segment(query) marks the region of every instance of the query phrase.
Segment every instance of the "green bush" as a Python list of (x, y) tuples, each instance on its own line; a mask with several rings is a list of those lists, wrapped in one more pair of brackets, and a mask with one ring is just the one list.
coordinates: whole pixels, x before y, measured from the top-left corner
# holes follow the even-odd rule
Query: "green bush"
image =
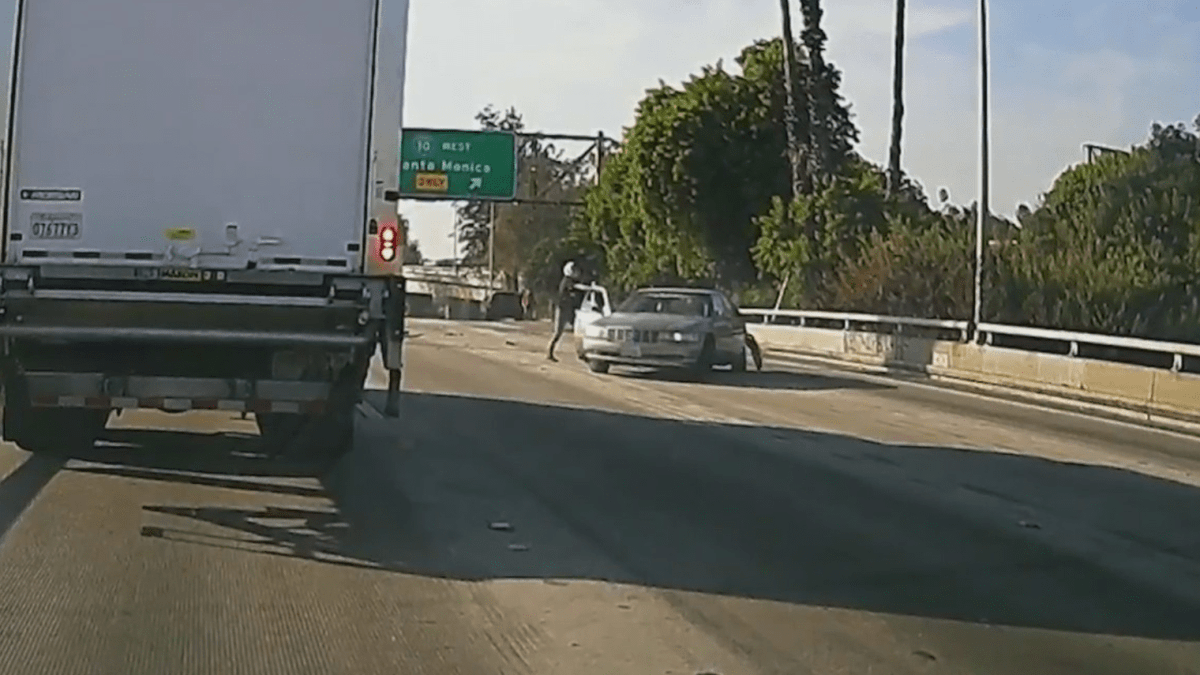
[(1062, 174), (1026, 223), (1015, 244), (1007, 248), (997, 262), (1001, 276), (995, 320), (1067, 329), (1174, 339), (1200, 339), (1196, 289), (1200, 262), (1200, 140), (1182, 126), (1154, 126), (1149, 141), (1126, 154), (1107, 154), (1094, 163), (1072, 167)]
[[(677, 88), (663, 85), (646, 93), (621, 150), (608, 160), (566, 242), (541, 247), (535, 254), (548, 281), (555, 269), (550, 262), (567, 250), (594, 251), (601, 258), (606, 280), (618, 293), (651, 282), (705, 280), (737, 292), (743, 306), (772, 306), (786, 279), (783, 306), (968, 320), (972, 316), (975, 208), (931, 209), (921, 187), (908, 180), (893, 194), (885, 190), (884, 171), (851, 151), (857, 136), (848, 107), (836, 94), (840, 74), (831, 66), (815, 81), (804, 58), (795, 83), (806, 98), (805, 86), (834, 92), (834, 105), (816, 106), (823, 119), (802, 121), (833, 134), (821, 152), (827, 172), (804, 193), (788, 200), (790, 175), (784, 151), (782, 41), (752, 44), (738, 59), (739, 73), (726, 72), (719, 63)], [(1023, 207), (1015, 222), (993, 216), (985, 232), (984, 319), (989, 321), (1200, 342), (1200, 118), (1195, 128), (1155, 125), (1146, 144), (1064, 170), (1033, 211)]]

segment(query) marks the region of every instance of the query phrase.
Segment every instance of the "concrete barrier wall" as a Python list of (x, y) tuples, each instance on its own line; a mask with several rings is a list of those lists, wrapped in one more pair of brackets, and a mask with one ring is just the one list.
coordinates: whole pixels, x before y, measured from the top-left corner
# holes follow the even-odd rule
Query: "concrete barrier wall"
[(481, 302), (452, 298), (440, 298), (434, 297), (435, 306), (440, 307), (445, 319), (456, 320), (482, 320), (484, 316), (484, 310)]
[(438, 314), (432, 295), (420, 293), (408, 293), (406, 296), (406, 305), (407, 315), (411, 317), (436, 318)]
[(1200, 376), (1132, 365), (913, 336), (750, 323), (749, 330), (767, 352), (778, 351), (834, 358), (856, 363), (924, 372), (930, 375), (1014, 388), (1067, 397), (1154, 414), (1200, 421)]

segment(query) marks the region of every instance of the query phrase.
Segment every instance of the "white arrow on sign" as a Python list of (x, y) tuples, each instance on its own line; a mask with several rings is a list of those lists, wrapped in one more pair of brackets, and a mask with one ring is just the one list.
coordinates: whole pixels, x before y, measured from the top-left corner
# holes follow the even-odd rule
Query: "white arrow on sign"
[(469, 184), (469, 189), (474, 190), (482, 188), (482, 177), (472, 177)]

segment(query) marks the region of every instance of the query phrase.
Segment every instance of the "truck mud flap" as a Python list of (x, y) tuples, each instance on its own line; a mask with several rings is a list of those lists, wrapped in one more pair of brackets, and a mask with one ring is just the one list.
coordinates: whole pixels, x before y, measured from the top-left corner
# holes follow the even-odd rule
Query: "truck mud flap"
[(389, 284), (389, 307), (385, 321), (383, 347), (385, 367), (388, 371), (388, 383), (385, 406), (383, 412), (385, 416), (394, 418), (399, 416), (399, 408), (402, 373), (403, 342), (405, 337), (405, 320), (407, 309), (406, 281), (402, 280), (392, 280)]
[(327, 404), (321, 412), (314, 414), (267, 413), (258, 416), (266, 454), (272, 457), (283, 455), (312, 459), (322, 462), (326, 470), (353, 449), (355, 409), (361, 398), (362, 385), (371, 361), (368, 354), (364, 353), (359, 355), (355, 363), (346, 369), (331, 391)]
[(339, 409), (330, 409), (319, 415), (268, 414), (258, 417), (262, 437), (264, 454), (272, 458), (285, 456), (318, 461), (327, 465), (336, 462), (353, 448), (354, 437), (353, 428), (353, 407)]
[(389, 280), (388, 291), (388, 302), (385, 312), (382, 341), (382, 347), (384, 366), (390, 370), (400, 370), (402, 366), (402, 347), (405, 335), (405, 319), (407, 299), (406, 292), (406, 285), (404, 280)]

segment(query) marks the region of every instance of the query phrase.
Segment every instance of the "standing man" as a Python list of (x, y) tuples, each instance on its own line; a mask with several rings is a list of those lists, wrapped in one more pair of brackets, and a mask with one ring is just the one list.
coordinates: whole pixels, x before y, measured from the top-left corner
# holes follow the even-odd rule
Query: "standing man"
[(576, 311), (580, 301), (580, 291), (585, 290), (577, 283), (578, 273), (574, 261), (566, 263), (563, 269), (563, 278), (559, 284), (555, 309), (555, 328), (553, 336), (548, 348), (547, 358), (551, 361), (557, 361), (554, 352), (557, 344), (566, 330), (573, 325)]

